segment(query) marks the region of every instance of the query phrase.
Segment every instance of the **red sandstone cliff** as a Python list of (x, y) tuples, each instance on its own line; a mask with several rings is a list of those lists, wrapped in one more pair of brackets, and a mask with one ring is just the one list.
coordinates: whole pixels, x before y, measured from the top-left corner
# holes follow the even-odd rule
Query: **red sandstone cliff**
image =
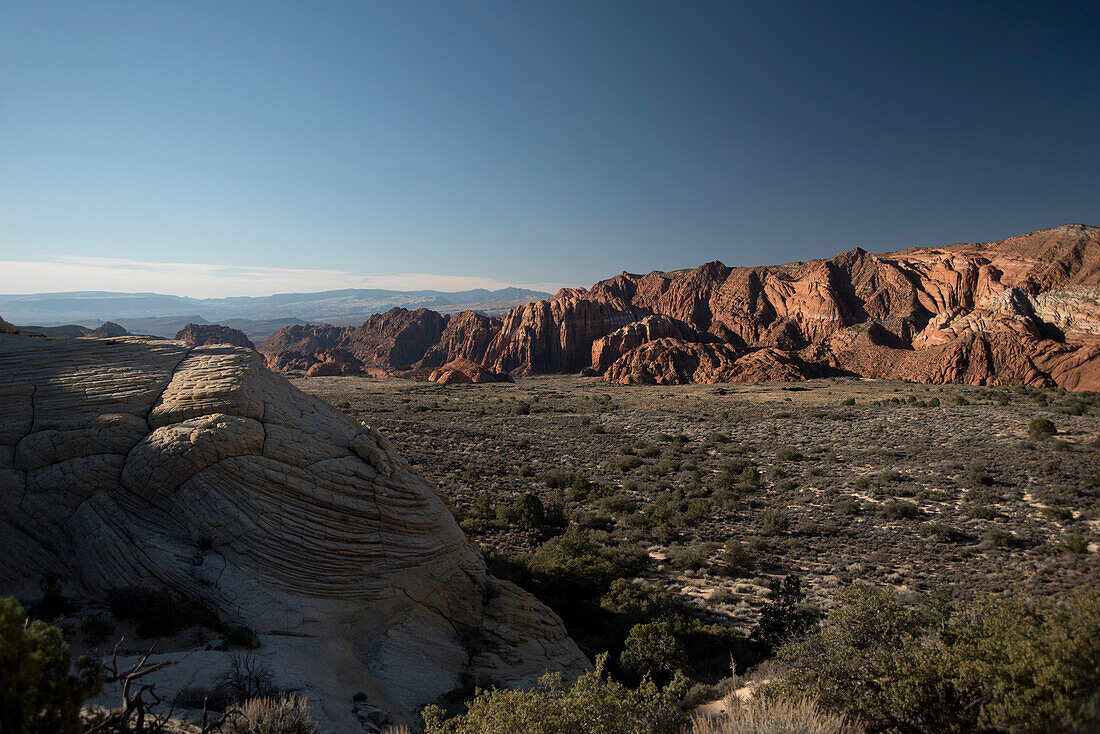
[[(827, 373), (902, 378), (918, 381), (1060, 386), (1072, 389), (1100, 389), (1100, 227), (1066, 225), (996, 242), (917, 248), (877, 255), (857, 248), (829, 259), (753, 268), (730, 268), (716, 262), (673, 273), (622, 274), (586, 289), (564, 289), (553, 298), (517, 307), (499, 322), (466, 311), (437, 333), (421, 318), (416, 328), (418, 356), (400, 363), (432, 368), (462, 357), (494, 372), (577, 372), (625, 383), (670, 383), (802, 379)], [(261, 346), (274, 368), (361, 357), (352, 331), (317, 326), (330, 332), (294, 336), (291, 326)], [(389, 356), (375, 352), (374, 365), (399, 364)]]
[(297, 369), (308, 370), (315, 365), (325, 363), (335, 365), (326, 369), (326, 374), (366, 374), (370, 368), (409, 368), (423, 358), (426, 352), (438, 343), (443, 334), (447, 318), (433, 311), (423, 308), (412, 311), (402, 308), (394, 308), (385, 313), (373, 315), (359, 327), (296, 325), (278, 331), (260, 345), (259, 351), (264, 354), (269, 367), (278, 370)]

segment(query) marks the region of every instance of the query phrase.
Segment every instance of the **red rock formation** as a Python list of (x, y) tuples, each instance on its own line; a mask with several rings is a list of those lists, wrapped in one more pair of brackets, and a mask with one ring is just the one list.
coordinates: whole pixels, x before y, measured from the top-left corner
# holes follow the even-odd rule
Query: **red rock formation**
[(429, 381), (444, 385), (453, 384), (485, 383), (500, 382), (513, 382), (512, 378), (506, 373), (494, 373), (477, 363), (460, 357), (447, 363), (430, 374)]
[(450, 317), (439, 341), (428, 350), (417, 364), (418, 367), (431, 368), (440, 367), (452, 359), (453, 355), (461, 355), (468, 360), (480, 363), (484, 357), (489, 345), (501, 328), (501, 319), (489, 317), (473, 311), (463, 311)]
[[(318, 362), (339, 361), (362, 367), (384, 367), (407, 368), (421, 360), (429, 349), (440, 341), (447, 319), (436, 312), (423, 308), (412, 311), (402, 308), (394, 308), (384, 314), (373, 315), (359, 327), (293, 325), (280, 330), (260, 345), (259, 351), (266, 355), (269, 368), (280, 370), (293, 369), (307, 369)], [(345, 357), (341, 359), (324, 359), (319, 355), (337, 353)]]
[[(564, 289), (553, 298), (515, 308), (500, 322), (469, 312), (456, 316), (433, 342), (406, 354), (419, 354), (419, 367), (435, 367), (461, 357), (495, 372), (579, 372), (618, 381), (670, 383), (799, 378), (833, 371), (934, 382), (955, 381), (976, 384), (1035, 384), (1090, 390), (1100, 382), (1100, 228), (1066, 225), (992, 243), (911, 249), (878, 255), (857, 248), (829, 259), (753, 268), (729, 268), (715, 261), (691, 270), (641, 275), (624, 273), (586, 289)], [(351, 331), (327, 327), (290, 327), (261, 346), (274, 368), (336, 360), (382, 366), (400, 364), (389, 355), (359, 348)], [(323, 360), (319, 353), (344, 349), (350, 358)]]
[(771, 347), (745, 352), (723, 343), (686, 342), (676, 339), (662, 338), (642, 345), (628, 352), (614, 363), (605, 373), (606, 380), (622, 384), (674, 384), (775, 381), (798, 381), (821, 371), (805, 363), (796, 355)]
[(586, 368), (588, 373), (594, 375), (602, 375), (623, 355), (645, 344), (655, 340), (669, 338), (685, 342), (705, 341), (697, 331), (689, 325), (670, 316), (653, 315), (624, 326), (608, 335), (595, 340), (592, 345), (590, 366)]
[(482, 362), (496, 372), (532, 372), (579, 371), (590, 364), (592, 342), (648, 314), (619, 299), (599, 300), (602, 296), (579, 289), (564, 289), (554, 298), (525, 305), (512, 310), (503, 320), (500, 331), (490, 343)]
[[(245, 333), (238, 330), (216, 324), (193, 324), (188, 324), (175, 335), (175, 340), (186, 342), (194, 346), (201, 346), (217, 344), (226, 344), (256, 350), (254, 346)], [(104, 324), (100, 329), (107, 328), (111, 324)], [(93, 334), (100, 337), (102, 334)]]
[(362, 373), (361, 366), (345, 362), (318, 362), (309, 367), (306, 371), (306, 377), (358, 375)]

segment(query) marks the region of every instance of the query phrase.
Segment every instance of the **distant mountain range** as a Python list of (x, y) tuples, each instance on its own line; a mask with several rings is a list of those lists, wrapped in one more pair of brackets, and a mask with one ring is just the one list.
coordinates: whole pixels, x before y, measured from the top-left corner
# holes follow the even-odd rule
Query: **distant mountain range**
[(394, 307), (429, 308), (446, 314), (470, 309), (490, 315), (502, 315), (515, 306), (551, 297), (548, 293), (517, 288), (506, 288), (497, 290), (478, 289), (455, 292), (352, 289), (307, 293), (292, 293), (258, 297), (237, 297), (200, 299), (151, 293), (77, 292), (0, 295), (0, 311), (8, 321), (17, 325), (46, 327), (68, 324), (96, 327), (108, 320), (121, 325), (131, 332), (171, 337), (188, 323), (217, 323), (241, 330), (256, 342), (261, 341), (279, 329), (294, 324), (359, 325), (373, 314), (385, 312)]

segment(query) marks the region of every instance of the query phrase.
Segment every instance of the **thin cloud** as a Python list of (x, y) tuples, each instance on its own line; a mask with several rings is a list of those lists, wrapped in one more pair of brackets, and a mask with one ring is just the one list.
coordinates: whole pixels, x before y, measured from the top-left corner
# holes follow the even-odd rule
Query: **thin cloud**
[(483, 288), (493, 290), (511, 286), (555, 292), (562, 284), (505, 282), (483, 277), (424, 273), (406, 273), (383, 275), (364, 275), (341, 270), (212, 265), (208, 264), (136, 261), (127, 259), (72, 256), (50, 261), (0, 261), (0, 292), (11, 294), (75, 291), (151, 292), (200, 298), (235, 296), (264, 296), (278, 293), (319, 291), (356, 288), (455, 291)]

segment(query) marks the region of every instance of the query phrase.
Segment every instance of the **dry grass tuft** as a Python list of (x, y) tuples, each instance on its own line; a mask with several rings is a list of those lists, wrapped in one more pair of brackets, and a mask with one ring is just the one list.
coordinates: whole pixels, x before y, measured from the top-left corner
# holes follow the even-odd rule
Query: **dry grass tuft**
[(719, 716), (693, 716), (691, 734), (862, 734), (862, 729), (849, 723), (846, 719), (821, 711), (813, 701), (806, 699), (797, 700), (785, 699), (767, 699), (756, 697), (743, 701), (732, 695), (726, 698), (727, 712)]

